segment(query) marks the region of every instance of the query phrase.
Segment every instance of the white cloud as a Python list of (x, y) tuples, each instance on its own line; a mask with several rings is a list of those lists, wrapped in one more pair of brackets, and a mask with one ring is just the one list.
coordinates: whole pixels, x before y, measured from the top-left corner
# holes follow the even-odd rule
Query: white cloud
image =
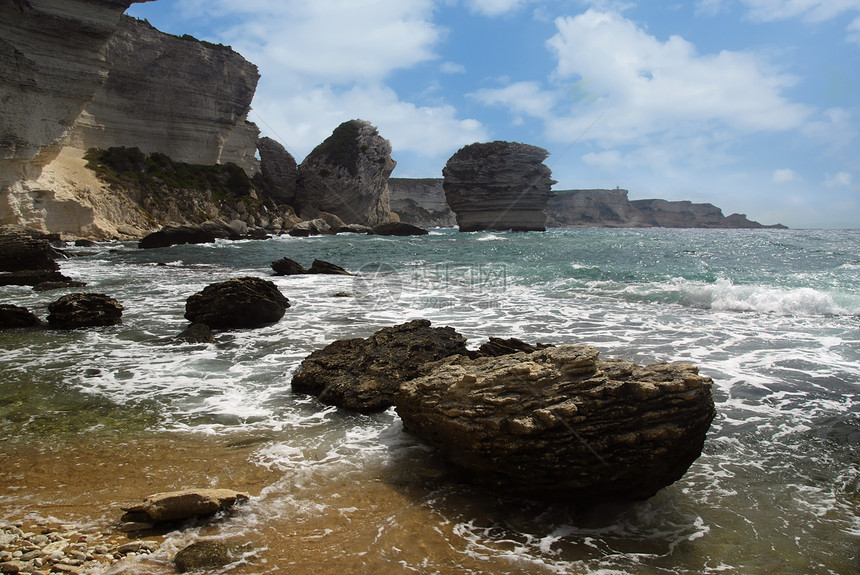
[(860, 11), (860, 0), (742, 0), (749, 10), (750, 17), (755, 20), (764, 21), (782, 20), (799, 17), (814, 22), (819, 22), (832, 19), (847, 12)]
[(514, 11), (519, 9), (533, 0), (468, 0), (467, 3), (471, 10), (487, 16), (497, 16)]
[(847, 28), (848, 35), (847, 39), (850, 42), (860, 45), (860, 17), (858, 17), (852, 21), (852, 22)]
[[(619, 14), (590, 10), (580, 16), (560, 18), (556, 21), (558, 33), (547, 42), (558, 58), (556, 79), (578, 85), (586, 84), (601, 99), (596, 105), (609, 110), (604, 127), (612, 130), (611, 139), (621, 139), (667, 131), (672, 133), (699, 132), (711, 124), (713, 128), (726, 127), (742, 132), (750, 132), (793, 129), (801, 125), (810, 112), (805, 107), (788, 101), (780, 92), (796, 83), (794, 78), (771, 70), (766, 61), (751, 53), (724, 51), (717, 54), (698, 54), (694, 45), (679, 36), (673, 36), (662, 42)], [(576, 113), (580, 102), (573, 102), (572, 112)]]
[(853, 178), (851, 174), (843, 171), (833, 175), (830, 174), (826, 174), (824, 185), (829, 188), (834, 188), (847, 187), (851, 186)]
[(798, 179), (797, 174), (793, 170), (789, 169), (778, 169), (773, 172), (772, 181), (774, 183), (786, 183), (794, 181)]
[(463, 74), (467, 73), (466, 67), (461, 64), (450, 62), (445, 62), (441, 65), (440, 69), (443, 73), (448, 74)]
[(500, 105), (506, 107), (516, 114), (523, 114), (545, 120), (552, 120), (552, 111), (557, 101), (556, 94), (543, 90), (537, 82), (516, 82), (502, 88), (478, 90), (468, 96), (484, 104), (491, 105)]

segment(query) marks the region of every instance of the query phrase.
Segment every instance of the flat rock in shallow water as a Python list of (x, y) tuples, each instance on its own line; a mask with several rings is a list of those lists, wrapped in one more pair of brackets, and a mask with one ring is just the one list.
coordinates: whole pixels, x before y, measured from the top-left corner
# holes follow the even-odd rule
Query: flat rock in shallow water
[(185, 318), (194, 323), (203, 323), (214, 329), (245, 328), (254, 328), (274, 323), (280, 320), (290, 306), (288, 299), (284, 296), (273, 282), (256, 277), (243, 277), (209, 285), (204, 290), (189, 297), (186, 303)]
[(420, 369), (425, 363), (438, 360), (454, 354), (467, 353), (465, 338), (449, 327), (433, 328), (428, 320), (416, 320), (380, 330), (369, 337), (335, 341), (324, 348), (314, 352), (303, 361), (291, 384), (294, 392), (316, 395), (323, 403), (365, 413), (385, 410), (392, 405), (394, 393), (403, 382), (418, 375)]
[(125, 508), (126, 514), (122, 519), (126, 521), (150, 521), (154, 523), (183, 520), (201, 516), (207, 516), (231, 508), (238, 503), (246, 501), (250, 498), (249, 494), (226, 489), (190, 489), (181, 491), (159, 493), (147, 496), (142, 504)]
[(688, 364), (654, 364), (645, 367), (621, 360), (599, 361), (596, 348), (580, 345), (566, 345), (533, 352), (472, 359), (461, 356), (440, 361), (424, 375), (401, 385), (394, 402), (407, 430), (435, 445), (453, 464), (467, 471), (475, 483), (530, 497), (564, 500), (644, 500), (680, 478), (701, 453), (705, 437), (715, 413), (710, 378), (699, 375), (696, 367)]

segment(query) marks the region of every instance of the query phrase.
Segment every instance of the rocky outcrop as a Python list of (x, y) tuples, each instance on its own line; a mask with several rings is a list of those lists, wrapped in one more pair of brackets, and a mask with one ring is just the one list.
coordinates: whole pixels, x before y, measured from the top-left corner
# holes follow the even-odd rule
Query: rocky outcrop
[(55, 260), (57, 253), (46, 238), (20, 228), (6, 227), (0, 230), (0, 272), (13, 272), (27, 270), (43, 270), (52, 271), (60, 269)]
[(404, 236), (427, 235), (430, 233), (426, 230), (414, 225), (402, 222), (390, 222), (377, 225), (372, 228), (370, 233), (374, 235), (391, 236)]
[(455, 213), (460, 231), (465, 232), (488, 230), (545, 231), (547, 202), (552, 194), (551, 187), (555, 182), (551, 178), (551, 170), (542, 162), (550, 154), (542, 148), (519, 143), (497, 141), (489, 143), (477, 143), (463, 147), (449, 159), (443, 171), (445, 196), (448, 204)]
[(62, 297), (48, 306), (47, 322), (52, 328), (61, 329), (74, 329), (88, 327), (112, 326), (121, 323), (121, 318), (124, 307), (114, 299), (104, 294), (92, 293), (73, 293)]
[(0, 304), (0, 330), (7, 329), (12, 329), (30, 327), (34, 327), (41, 324), (41, 320), (26, 308), (8, 304)]
[(291, 205), (295, 205), (296, 199), (296, 190), (298, 178), (298, 166), (294, 157), (278, 142), (268, 137), (263, 137), (256, 142), (260, 157), (261, 171), (260, 179), (263, 190), (268, 196), (280, 202)]
[(628, 190), (620, 189), (608, 190), (593, 189), (589, 190), (565, 190), (555, 192), (547, 207), (547, 227), (659, 227), (682, 228), (756, 228), (784, 226), (764, 226), (757, 222), (748, 220), (745, 215), (735, 214), (726, 217), (718, 207), (708, 203), (699, 204), (688, 201), (669, 201), (660, 199), (640, 200), (628, 200)]
[(121, 521), (154, 524), (172, 521), (179, 521), (204, 516), (209, 516), (221, 511), (229, 510), (237, 504), (250, 500), (249, 494), (226, 489), (191, 489), (182, 491), (159, 493), (147, 496), (141, 504), (132, 505), (124, 508), (125, 513)]
[(596, 348), (582, 345), (567, 345), (526, 353), (471, 359), (464, 356), (450, 357), (428, 368), (425, 374), (401, 385), (394, 401), (406, 429), (436, 446), (454, 464), (467, 472), (475, 483), (531, 497), (568, 500), (645, 499), (680, 478), (702, 451), (705, 437), (715, 413), (710, 378), (699, 375), (696, 367), (686, 364), (655, 364), (643, 367), (623, 360), (599, 360)]
[(447, 203), (443, 186), (443, 178), (410, 179), (406, 178), (389, 178), (390, 201), (391, 211), (396, 213), (401, 222), (408, 223), (423, 228), (436, 228), (453, 227), (457, 225), (456, 216)]
[(392, 405), (394, 395), (402, 383), (418, 375), (423, 364), (455, 354), (467, 353), (465, 338), (449, 327), (433, 328), (428, 320), (415, 320), (404, 324), (379, 330), (369, 337), (336, 341), (308, 356), (301, 364), (291, 383), (294, 392), (318, 396), (321, 402), (364, 413), (383, 411)]
[(318, 217), (319, 212), (329, 212), (339, 217), (347, 224), (359, 224), (372, 226), (390, 221), (388, 178), (397, 163), (391, 158), (391, 146), (370, 123), (362, 120), (352, 120), (339, 125), (330, 137), (312, 151), (299, 166), (299, 184), (295, 195), (300, 217), (307, 219)]
[(290, 303), (273, 282), (253, 277), (243, 277), (209, 285), (204, 290), (189, 297), (186, 303), (185, 318), (194, 323), (203, 323), (215, 329), (246, 328), (256, 328), (277, 322), (283, 317)]

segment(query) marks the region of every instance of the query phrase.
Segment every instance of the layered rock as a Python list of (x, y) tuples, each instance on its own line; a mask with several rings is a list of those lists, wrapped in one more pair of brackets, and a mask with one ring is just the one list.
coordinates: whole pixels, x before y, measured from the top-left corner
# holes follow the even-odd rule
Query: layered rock
[(227, 158), (221, 158), (234, 131), (245, 134), (251, 129), (246, 120), (259, 77), (258, 68), (228, 47), (202, 42), (188, 36), (178, 37), (158, 31), (146, 22), (123, 16), (105, 48), (105, 59), (111, 66), (109, 76), (75, 123), (70, 134), (71, 144), (79, 149), (121, 147), (136, 147), (145, 153), (160, 152), (177, 162), (205, 165), (223, 163), (227, 160), (249, 167), (249, 176), (257, 171), (255, 164), (256, 132), (246, 145), (243, 158), (235, 145)]
[(288, 299), (284, 296), (273, 282), (253, 277), (243, 277), (212, 284), (187, 299), (185, 318), (194, 323), (201, 323), (215, 329), (246, 328), (255, 328), (274, 323), (280, 320), (290, 306)]
[(542, 148), (519, 143), (497, 141), (489, 143), (477, 143), (463, 147), (449, 159), (443, 171), (445, 196), (448, 204), (455, 213), (460, 231), (466, 232), (488, 230), (543, 231), (546, 225), (546, 205), (552, 194), (551, 187), (555, 182), (551, 178), (551, 170), (542, 162), (550, 154)]
[(426, 228), (453, 227), (457, 225), (456, 216), (447, 204), (443, 184), (443, 179), (439, 178), (413, 179), (403, 178), (389, 178), (389, 185), (391, 210), (396, 213), (401, 222), (412, 224), (419, 227)]
[(402, 383), (418, 375), (423, 364), (455, 354), (467, 353), (465, 338), (449, 327), (433, 328), (428, 320), (415, 320), (404, 324), (379, 330), (370, 337), (336, 341), (308, 356), (301, 364), (291, 383), (294, 392), (318, 396), (323, 403), (365, 413), (381, 411), (392, 405), (394, 395)]
[(220, 511), (229, 510), (237, 504), (248, 501), (250, 497), (247, 493), (226, 489), (190, 489), (181, 491), (158, 493), (145, 497), (142, 503), (126, 507), (122, 521), (129, 522), (149, 523), (153, 524), (172, 521), (179, 521), (196, 517), (212, 515)]
[(497, 489), (538, 498), (591, 500), (606, 499), (646, 499), (681, 477), (700, 454), (705, 437), (715, 413), (710, 378), (699, 375), (696, 367), (686, 364), (655, 364), (644, 367), (620, 360), (601, 361), (595, 348), (582, 345), (567, 345), (526, 353), (472, 359), (462, 356), (447, 358), (428, 369), (426, 374), (401, 385), (394, 401), (406, 429), (436, 446), (454, 464), (467, 472), (475, 482)]
[(252, 176), (258, 169), (254, 150), (259, 131), (246, 117), (258, 78), (257, 68), (228, 48), (164, 34), (145, 23), (121, 15), (133, 0), (41, 0), (0, 2), (0, 146), (0, 221), (78, 237), (141, 237), (157, 220), (123, 191), (102, 183), (87, 169), (84, 151), (92, 146), (104, 148), (127, 145), (168, 154), (176, 160), (197, 163), (235, 163)]
[(318, 217), (319, 212), (328, 212), (337, 216), (347, 224), (358, 224), (370, 226), (391, 221), (390, 213), (388, 179), (396, 164), (391, 157), (391, 146), (370, 123), (362, 120), (352, 120), (339, 125), (330, 137), (312, 151), (299, 166), (299, 185), (295, 194), (300, 216), (306, 219)]

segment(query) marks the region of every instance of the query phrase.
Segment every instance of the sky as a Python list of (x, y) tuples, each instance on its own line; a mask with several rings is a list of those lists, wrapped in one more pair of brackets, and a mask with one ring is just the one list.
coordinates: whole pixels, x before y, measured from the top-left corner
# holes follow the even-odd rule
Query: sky
[(397, 165), (392, 177), (439, 177), (447, 160), (463, 145), (496, 140), (523, 142), (547, 149), (556, 189), (625, 188), (631, 199), (659, 198), (714, 203), (726, 214), (741, 213), (764, 224), (782, 223), (794, 228), (860, 228), (860, 0), (692, 0), (687, 2), (580, 0), (159, 0), (132, 6), (127, 13), (147, 20), (162, 31), (228, 45), (259, 67), (261, 77), (249, 117), (267, 135), (281, 143), (300, 161), (342, 122), (358, 118), (372, 122), (391, 143)]

